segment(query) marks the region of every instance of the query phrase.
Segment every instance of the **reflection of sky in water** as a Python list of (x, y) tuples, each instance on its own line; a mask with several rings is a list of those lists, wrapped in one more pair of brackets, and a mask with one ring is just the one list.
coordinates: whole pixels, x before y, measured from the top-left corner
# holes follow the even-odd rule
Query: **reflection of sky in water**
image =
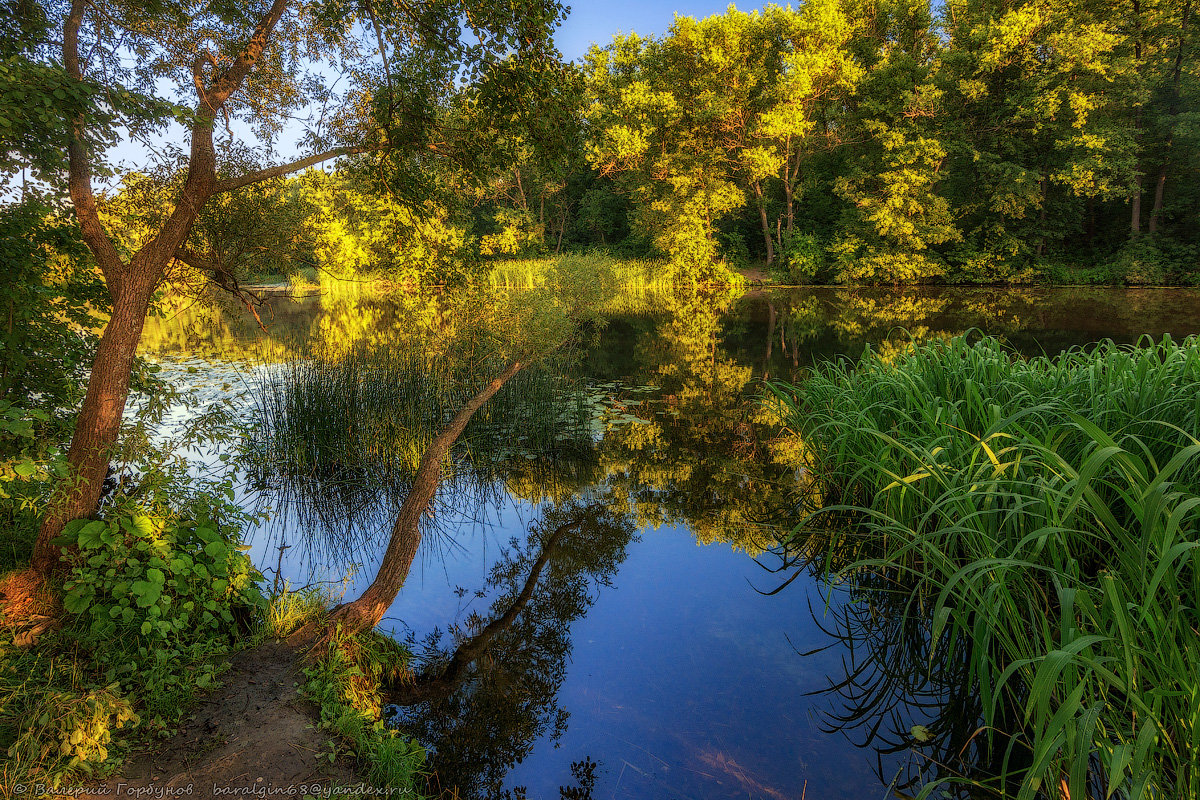
[[(852, 747), (842, 736), (820, 733), (816, 712), (828, 707), (828, 699), (803, 695), (826, 687), (840, 668), (840, 654), (835, 650), (802, 658), (796, 653), (826, 645), (829, 639), (816, 627), (809, 610), (809, 593), (818, 608), (822, 602), (808, 579), (797, 580), (783, 594), (767, 597), (754, 590), (773, 588), (775, 578), (727, 545), (699, 546), (686, 530), (666, 527), (639, 533), (611, 587), (601, 587), (589, 613), (571, 627), (573, 651), (558, 701), (570, 714), (567, 732), (556, 744), (544, 740), (510, 775), (508, 786), (528, 786), (530, 798), (556, 798), (558, 786), (570, 784), (570, 763), (588, 757), (601, 764), (595, 797), (629, 798), (802, 797), (859, 798), (881, 791), (870, 754)], [(418, 636), (463, 619), (472, 609), (487, 616), (492, 597), (475, 596), (512, 537), (521, 537), (536, 513), (528, 504), (510, 501), (502, 508), (487, 508), (487, 523), (466, 522), (457, 534), (444, 533), (428, 538), (403, 590), (381, 626), (401, 636), (408, 630)], [(250, 538), (257, 564), (274, 569), (279, 528), (269, 523)], [(307, 583), (312, 563), (297, 546), (286, 552), (284, 574), (295, 582)], [(347, 588), (347, 599), (358, 595), (370, 581), (374, 564), (365, 564)]]
[[(570, 763), (588, 757), (600, 764), (595, 796), (618, 798), (862, 798), (883, 792), (872, 770), (873, 755), (850, 745), (844, 737), (819, 731), (819, 711), (829, 707), (829, 699), (804, 695), (827, 686), (840, 668), (840, 654), (833, 650), (801, 658), (797, 653), (829, 644), (812, 619), (808, 600), (821, 607), (815, 587), (805, 577), (779, 595), (767, 597), (754, 590), (773, 588), (775, 578), (727, 545), (698, 546), (686, 529), (667, 527), (639, 532), (611, 587), (599, 587), (595, 604), (571, 629), (573, 650), (557, 703), (571, 714), (566, 732), (557, 743), (544, 739), (509, 776), (508, 787), (527, 786), (531, 798), (557, 798), (559, 786), (571, 784)], [(513, 537), (521, 538), (538, 513), (533, 504), (511, 499), (468, 510), (444, 509), (442, 522), (427, 538), (404, 588), (381, 626), (402, 638), (409, 631), (417, 637), (463, 620), (472, 610), (488, 616), (492, 595), (476, 596)], [(368, 586), (390, 531), (390, 518), (379, 517), (375, 547), (346, 581), (347, 564), (304, 546), (304, 534), (291, 516), (277, 508), (274, 518), (247, 532), (251, 557), (272, 582), (277, 563), (294, 587), (327, 580), (331, 591), (352, 600)], [(239, 388), (246, 375), (235, 365), (213, 365), (194, 374), (187, 369), (204, 366), (191, 361), (163, 364), (171, 381), (192, 383), (207, 398)], [(187, 414), (172, 414), (167, 423), (181, 423)], [(278, 561), (280, 543), (292, 544)], [(238, 500), (250, 500), (243, 488)]]
[(828, 643), (810, 617), (805, 586), (768, 598), (754, 589), (773, 587), (772, 578), (744, 555), (724, 545), (698, 546), (686, 530), (664, 528), (641, 532), (610, 589), (603, 591), (588, 615), (573, 626), (574, 653), (558, 700), (572, 715), (557, 749), (541, 748), (510, 774), (509, 785), (528, 785), (531, 797), (553, 797), (569, 778), (568, 765), (587, 756), (602, 764), (595, 797), (638, 798), (799, 797), (859, 798), (882, 792), (865, 752), (851, 748), (842, 737), (822, 734), (811, 711), (825, 706), (820, 698), (804, 697), (802, 693), (822, 688), (841, 662), (833, 651), (801, 659), (788, 639), (801, 651)]

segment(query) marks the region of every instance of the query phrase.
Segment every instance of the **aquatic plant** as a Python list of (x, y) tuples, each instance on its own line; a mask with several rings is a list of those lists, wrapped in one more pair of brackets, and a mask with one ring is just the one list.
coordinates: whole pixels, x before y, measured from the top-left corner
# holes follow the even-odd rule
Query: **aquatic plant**
[[(467, 360), (433, 355), (415, 348), (368, 345), (332, 358), (319, 352), (262, 373), (253, 391), (258, 434), (247, 445), (251, 475), (310, 525), (325, 534), (322, 543), (329, 551), (350, 552), (362, 543), (379, 521), (393, 515), (408, 493), (424, 452), (458, 409), (481, 388), (488, 367)], [(515, 375), (473, 418), (443, 464), (443, 479), (438, 502), (462, 512), (494, 498), (504, 477), (515, 467), (526, 480), (554, 481), (556, 462), (586, 457), (592, 447), (585, 397), (565, 379), (546, 369), (530, 368)]]
[(986, 786), (1007, 797), (1200, 797), (1200, 542), (1200, 343), (1190, 339), (1119, 347), (1110, 343), (1027, 360), (1012, 356), (997, 340), (959, 338), (915, 345), (887, 360), (870, 351), (857, 363), (824, 364), (803, 386), (771, 386), (804, 447), (804, 465), (814, 487), (791, 544), (835, 582), (881, 587), (893, 595), (888, 611), (924, 621), (925, 671), (960, 663), (962, 678), (980, 698), (979, 732), (998, 768), (988, 777), (945, 774), (922, 789), (926, 797), (940, 784)]

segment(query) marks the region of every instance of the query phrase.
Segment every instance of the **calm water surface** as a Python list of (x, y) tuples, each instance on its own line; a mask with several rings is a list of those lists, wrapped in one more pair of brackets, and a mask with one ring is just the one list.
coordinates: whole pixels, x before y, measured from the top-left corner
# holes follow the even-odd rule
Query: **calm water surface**
[[(800, 380), (813, 362), (880, 346), (899, 336), (941, 336), (976, 328), (1003, 337), (1024, 353), (1054, 352), (1107, 337), (1122, 341), (1200, 333), (1200, 294), (1190, 291), (1052, 289), (881, 291), (810, 290), (754, 292), (740, 297), (700, 294), (630, 299), (582, 354), (579, 385), (592, 415), (586, 445), (547, 465), (509, 454), (492, 486), (446, 489), (415, 571), (382, 626), (424, 654), (443, 652), (508, 606), (519, 590), (540, 547), (529, 533), (547, 513), (582, 513), (584, 542), (553, 550), (531, 600), (462, 683), (436, 702), (406, 710), (405, 723), (432, 749), (443, 787), (458, 786), (464, 796), (553, 798), (591, 771), (595, 779), (589, 796), (597, 798), (863, 798), (892, 796), (886, 784), (914, 764), (906, 753), (879, 753), (935, 711), (894, 710), (871, 736), (878, 719), (867, 713), (850, 730), (839, 730), (833, 715), (857, 710), (824, 689), (842, 681), (852, 660), (848, 645), (831, 634), (845, 599), (806, 574), (772, 595), (789, 573), (774, 574), (772, 522), (784, 521), (792, 475), (786, 445), (754, 396), (763, 377)], [(149, 326), (146, 347), (189, 381), (225, 385), (230, 374), (249, 375), (246, 358), (287, 359), (303, 341), (369, 339), (410, 324), (411, 302), (360, 295), (273, 301), (265, 333), (235, 313), (185, 316)], [(247, 490), (246, 501), (272, 504), (277, 516), (250, 533), (255, 560), (271, 578), (278, 567), (295, 585), (324, 579), (351, 599), (366, 586), (386, 540), (387, 502), (357, 508), (354, 522), (314, 518), (310, 508)]]

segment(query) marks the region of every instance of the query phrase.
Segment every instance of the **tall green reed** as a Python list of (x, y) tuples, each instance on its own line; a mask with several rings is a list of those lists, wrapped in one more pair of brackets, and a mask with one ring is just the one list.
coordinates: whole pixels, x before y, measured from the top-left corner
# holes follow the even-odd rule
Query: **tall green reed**
[[(409, 344), (375, 345), (355, 346), (345, 353), (320, 352), (263, 371), (253, 388), (257, 435), (246, 445), (250, 472), (257, 482), (324, 534), (323, 543), (330, 552), (349, 552), (364, 545), (373, 534), (372, 526), (380, 517), (393, 515), (403, 501), (425, 450), (459, 408), (503, 367), (486, 359), (436, 356)], [(473, 419), (445, 462), (437, 504), (462, 510), (497, 499), (504, 479), (517, 472), (525, 482), (551, 483), (568, 463), (591, 458), (590, 414), (582, 393), (549, 367), (533, 366), (513, 377)]]
[(1016, 359), (994, 340), (961, 338), (911, 347), (890, 360), (868, 351), (860, 362), (825, 365), (801, 386), (771, 386), (805, 445), (805, 469), (816, 488), (794, 535), (836, 581), (888, 583), (899, 600), (899, 613), (926, 621), (927, 669), (949, 662), (965, 664), (964, 679), (980, 694), (981, 734), (999, 761), (995, 776), (968, 779), (1005, 797), (1200, 797), (1200, 346), (1194, 340), (1149, 342), (1130, 348), (1105, 343), (1052, 358)]

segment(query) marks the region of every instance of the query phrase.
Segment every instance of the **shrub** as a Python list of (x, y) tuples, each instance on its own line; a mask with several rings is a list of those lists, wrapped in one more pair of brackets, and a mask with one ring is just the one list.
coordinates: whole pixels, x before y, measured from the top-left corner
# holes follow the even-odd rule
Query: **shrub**
[(360, 760), (367, 778), (372, 784), (415, 789), (425, 763), (425, 750), (414, 740), (404, 737), (382, 720), (381, 680), (407, 674), (410, 654), (402, 645), (376, 631), (367, 631), (352, 637), (333, 636), (326, 652), (316, 664), (305, 671), (307, 680), (301, 690), (319, 706), (322, 727), (341, 737), (353, 750)]
[(221, 510), (196, 503), (187, 519), (136, 511), (127, 503), (102, 520), (78, 520), (68, 524), (58, 542), (72, 561), (64, 587), (62, 629), (43, 632), (34, 647), (0, 646), (0, 740), (7, 748), (10, 770), (4, 777), (58, 784), (71, 775), (100, 773), (119, 763), (120, 747), (114, 749), (114, 730), (125, 729), (153, 735), (169, 729), (197, 693), (211, 687), (242, 632), (247, 631), (266, 604), (256, 583), (261, 577), (244, 553), (238, 538), (214, 522)]
[(824, 248), (816, 236), (793, 231), (784, 233), (778, 255), (778, 261), (786, 281), (798, 284), (809, 284), (815, 282), (825, 268), (826, 260)]

